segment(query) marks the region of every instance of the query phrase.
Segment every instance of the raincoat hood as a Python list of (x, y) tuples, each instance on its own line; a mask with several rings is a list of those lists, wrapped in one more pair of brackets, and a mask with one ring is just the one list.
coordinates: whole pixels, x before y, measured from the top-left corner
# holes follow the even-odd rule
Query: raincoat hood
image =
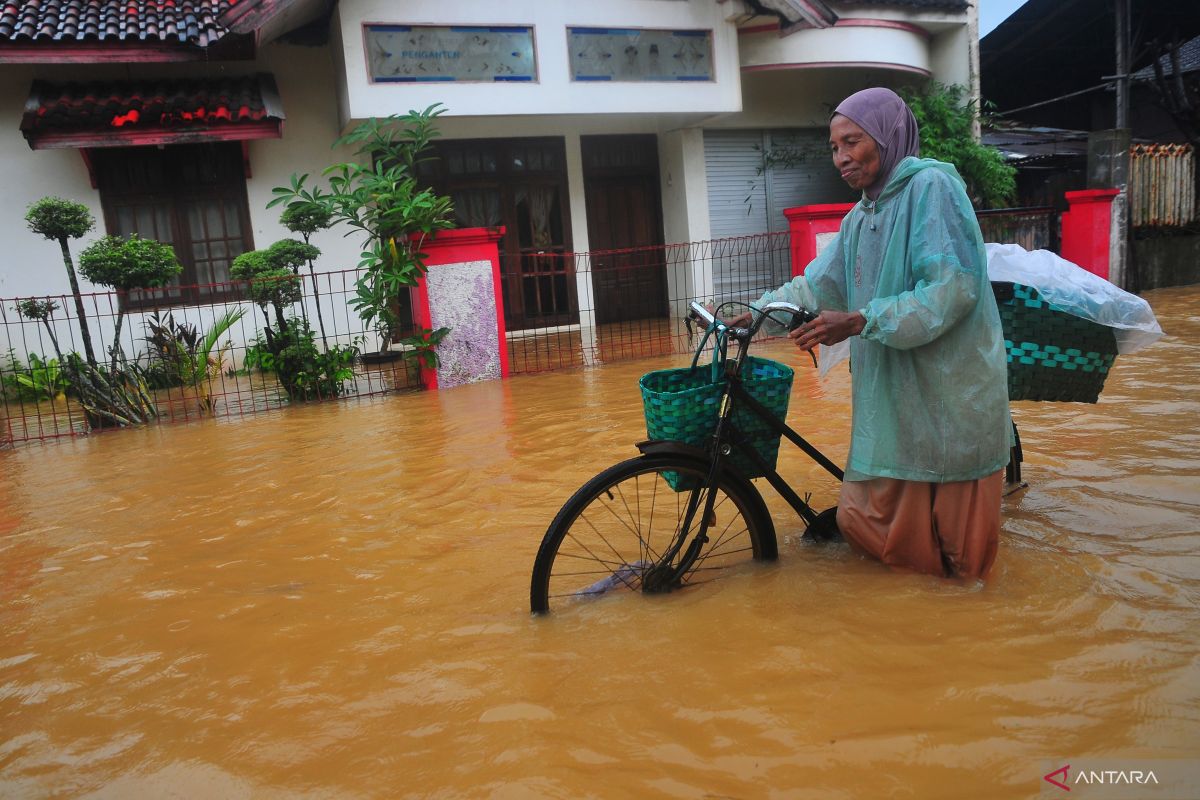
[[(875, 202), (883, 202), (902, 193), (911, 179), (924, 170), (933, 169), (943, 172), (950, 176), (965, 189), (965, 184), (954, 165), (934, 159), (913, 157), (909, 156), (903, 159), (895, 168)], [(864, 204), (871, 201), (864, 190), (863, 197)]]

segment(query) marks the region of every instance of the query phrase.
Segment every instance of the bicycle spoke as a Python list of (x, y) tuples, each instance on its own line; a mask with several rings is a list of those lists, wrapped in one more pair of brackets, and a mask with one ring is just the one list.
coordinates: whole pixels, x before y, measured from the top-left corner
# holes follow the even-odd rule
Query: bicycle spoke
[[(719, 476), (715, 486), (708, 486), (702, 464), (686, 456), (654, 455), (625, 461), (600, 474), (572, 498), (551, 527), (536, 563), (530, 601), (535, 611), (545, 611), (553, 603), (569, 602), (570, 598), (594, 598), (608, 593), (641, 592), (647, 589), (643, 582), (654, 569), (653, 590), (670, 590), (673, 566), (677, 565), (702, 529), (707, 537), (686, 573), (675, 578), (675, 586), (699, 584), (720, 576), (721, 571), (759, 554), (760, 542), (754, 510), (755, 496)], [(774, 557), (773, 541), (766, 539), (766, 558)]]

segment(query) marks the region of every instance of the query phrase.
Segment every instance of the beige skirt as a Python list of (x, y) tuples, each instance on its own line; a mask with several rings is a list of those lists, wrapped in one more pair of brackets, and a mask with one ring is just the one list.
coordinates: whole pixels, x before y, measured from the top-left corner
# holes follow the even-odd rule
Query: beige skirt
[(932, 483), (883, 478), (843, 482), (838, 506), (837, 523), (844, 536), (854, 549), (891, 566), (939, 576), (977, 578), (986, 576), (997, 555), (1000, 524), (1000, 508), (1004, 475), (1002, 471), (978, 480), (945, 483)]

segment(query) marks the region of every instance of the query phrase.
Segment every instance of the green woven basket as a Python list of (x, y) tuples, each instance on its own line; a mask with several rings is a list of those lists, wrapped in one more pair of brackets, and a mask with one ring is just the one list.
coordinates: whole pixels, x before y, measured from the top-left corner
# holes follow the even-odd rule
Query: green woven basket
[[(679, 441), (701, 447), (707, 445), (715, 430), (718, 418), (718, 405), (724, 385), (723, 379), (713, 383), (711, 370), (701, 367), (653, 371), (641, 377), (640, 383), (648, 437), (653, 440)], [(781, 419), (786, 417), (794, 371), (782, 363), (750, 356), (743, 365), (742, 382), (748, 393)], [(773, 468), (777, 461), (780, 436), (747, 409), (735, 408), (733, 422), (760, 456)], [(762, 473), (744, 456), (736, 453), (732, 460), (733, 467), (748, 478), (761, 477)], [(669, 476), (667, 481), (677, 490), (687, 489)]]
[(1008, 386), (1010, 400), (1081, 402), (1096, 403), (1117, 353), (1115, 336), (1111, 328), (1077, 317), (1042, 299), (1036, 289), (1019, 284), (995, 282), (992, 286), (998, 304), (1008, 357)]

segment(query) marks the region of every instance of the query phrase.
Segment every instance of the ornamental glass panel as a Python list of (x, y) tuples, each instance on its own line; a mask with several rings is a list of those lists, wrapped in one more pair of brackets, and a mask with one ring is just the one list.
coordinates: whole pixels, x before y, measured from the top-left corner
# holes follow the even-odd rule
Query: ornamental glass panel
[(462, 26), (384, 25), (365, 25), (368, 70), (373, 82), (530, 82), (538, 80), (533, 38), (533, 28), (528, 26)]
[(568, 46), (572, 81), (648, 82), (713, 81), (712, 30), (627, 29), (570, 27), (568, 31)]

